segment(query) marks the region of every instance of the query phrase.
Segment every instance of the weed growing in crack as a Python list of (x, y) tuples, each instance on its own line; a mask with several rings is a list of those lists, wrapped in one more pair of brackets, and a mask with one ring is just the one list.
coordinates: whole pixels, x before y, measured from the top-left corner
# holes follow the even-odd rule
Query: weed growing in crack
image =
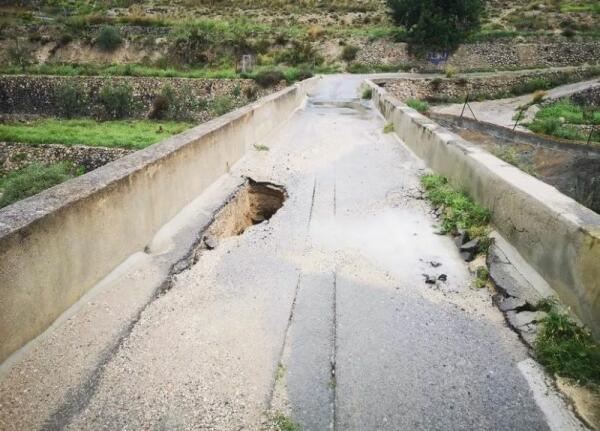
[(384, 126), (383, 133), (387, 134), (393, 132), (394, 130), (394, 124), (392, 123), (388, 123)]
[(262, 431), (301, 431), (301, 426), (290, 418), (282, 413), (280, 411), (269, 416), (265, 427), (262, 428)]
[(485, 266), (479, 266), (476, 271), (475, 287), (479, 289), (480, 289), (487, 286), (490, 280), (489, 269)]
[(255, 150), (260, 151), (269, 151), (270, 149), (269, 147), (263, 144), (254, 144), (254, 146)]
[(373, 92), (371, 88), (365, 88), (362, 93), (362, 99), (366, 100), (370, 100), (372, 98), (372, 94)]
[(463, 192), (456, 191), (443, 176), (431, 174), (422, 177), (421, 181), (426, 191), (426, 197), (437, 207), (441, 207), (443, 216), (442, 227), (442, 233), (452, 233), (457, 232), (460, 228), (466, 230), (471, 238), (483, 237), (487, 237), (489, 232), (488, 225), (490, 218), (490, 211), (477, 204)]
[(549, 310), (547, 317), (541, 320), (535, 346), (535, 351), (538, 361), (551, 372), (564, 377), (575, 379), (581, 384), (590, 386), (596, 390), (600, 390), (600, 345), (595, 342), (589, 330), (575, 323), (568, 314), (562, 313), (556, 310), (555, 303), (545, 302), (542, 306)]
[(277, 382), (281, 381), (284, 377), (286, 372), (286, 367), (282, 365), (284, 364), (279, 363), (278, 366), (276, 374), (276, 380)]

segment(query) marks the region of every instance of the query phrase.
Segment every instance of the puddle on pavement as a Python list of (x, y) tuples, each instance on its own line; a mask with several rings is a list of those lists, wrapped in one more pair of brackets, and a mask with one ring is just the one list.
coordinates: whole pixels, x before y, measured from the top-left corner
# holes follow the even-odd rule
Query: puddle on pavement
[(344, 100), (337, 101), (333, 100), (309, 99), (308, 106), (318, 109), (321, 108), (332, 109), (337, 109), (341, 115), (358, 116), (362, 118), (367, 118), (370, 107), (358, 99)]
[(220, 240), (233, 236), (241, 235), (250, 227), (268, 220), (282, 207), (287, 195), (285, 189), (281, 186), (266, 182), (258, 182), (248, 178), (245, 183), (216, 215), (214, 220), (206, 231), (200, 249), (214, 249)]

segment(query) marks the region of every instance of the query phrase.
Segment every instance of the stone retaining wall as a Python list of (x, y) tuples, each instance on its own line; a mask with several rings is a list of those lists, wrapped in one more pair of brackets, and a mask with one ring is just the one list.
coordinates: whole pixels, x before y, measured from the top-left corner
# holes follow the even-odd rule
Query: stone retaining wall
[(468, 92), (472, 100), (481, 97), (499, 96), (511, 97), (511, 90), (532, 80), (543, 79), (553, 81), (575, 82), (590, 79), (595, 76), (600, 76), (600, 67), (569, 67), (567, 68), (513, 72), (503, 72), (496, 74), (491, 73), (465, 74), (450, 78), (439, 75), (428, 78), (407, 76), (395, 79), (383, 79), (373, 81), (385, 87), (387, 91), (402, 101), (411, 98), (433, 101), (446, 99), (451, 100), (463, 100)]
[(561, 38), (553, 40), (547, 39), (521, 40), (517, 39), (500, 40), (461, 45), (454, 53), (444, 52), (432, 52), (419, 56), (410, 55), (407, 43), (395, 43), (385, 40), (369, 41), (357, 40), (356, 45), (362, 48), (358, 53), (356, 61), (360, 63), (371, 64), (404, 64), (412, 66), (421, 71), (434, 70), (439, 70), (449, 65), (456, 67), (463, 71), (489, 69), (531, 68), (542, 67), (570, 66), (599, 63), (600, 40), (588, 39), (573, 39)]
[(49, 164), (65, 160), (71, 161), (78, 166), (83, 166), (87, 172), (98, 168), (121, 157), (133, 152), (133, 150), (114, 148), (107, 148), (83, 146), (43, 145), (34, 145), (18, 143), (0, 142), (0, 171), (9, 172), (23, 168), (33, 163)]
[[(0, 80), (0, 113), (11, 114), (17, 113), (50, 116), (61, 114), (56, 91), (66, 84), (82, 88), (88, 98), (88, 102), (85, 115), (99, 115), (100, 107), (98, 103), (100, 92), (106, 85), (115, 85), (126, 84), (132, 87), (134, 100), (139, 106), (137, 117), (143, 117), (149, 111), (153, 101), (165, 85), (169, 85), (176, 91), (191, 91), (199, 101), (209, 102), (218, 96), (228, 96), (232, 98), (236, 106), (242, 106), (249, 101), (245, 92), (254, 92), (258, 98), (277, 89), (263, 89), (257, 86), (253, 80), (245, 79), (197, 79), (175, 78), (133, 77), (43, 76), (10, 75), (1, 75)], [(203, 116), (200, 120), (207, 120), (205, 107)]]
[(395, 132), (406, 144), (436, 172), (446, 177), (456, 187), (467, 192), (478, 203), (491, 210), (493, 225), (518, 251), (525, 259), (590, 328), (596, 338), (600, 339), (600, 245), (600, 216), (550, 186), (468, 142), (405, 105), (382, 88), (367, 80), (363, 85), (371, 89), (375, 106), (389, 122), (393, 123)]

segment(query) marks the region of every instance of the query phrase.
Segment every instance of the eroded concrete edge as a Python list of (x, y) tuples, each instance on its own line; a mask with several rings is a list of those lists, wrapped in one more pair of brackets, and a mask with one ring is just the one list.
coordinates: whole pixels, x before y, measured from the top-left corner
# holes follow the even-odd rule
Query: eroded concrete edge
[(0, 362), (44, 331), (59, 316), (129, 256), (144, 249), (158, 230), (223, 174), (227, 173), (252, 145), (284, 122), (302, 105), (307, 93), (319, 78), (311, 78), (216, 119), (111, 163), (85, 175), (52, 188), (40, 194), (0, 210)]

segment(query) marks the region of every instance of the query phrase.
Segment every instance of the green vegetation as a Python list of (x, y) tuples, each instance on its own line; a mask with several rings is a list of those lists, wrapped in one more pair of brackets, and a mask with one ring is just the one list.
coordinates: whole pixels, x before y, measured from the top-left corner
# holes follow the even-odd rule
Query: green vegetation
[(488, 286), (490, 282), (490, 277), (488, 268), (485, 266), (481, 266), (477, 267), (476, 272), (475, 287), (479, 289)]
[(177, 91), (172, 88), (168, 83), (162, 89), (160, 94), (154, 98), (151, 110), (148, 117), (152, 119), (183, 121), (193, 121), (195, 111), (201, 106), (194, 94), (190, 86), (185, 84)]
[(70, 118), (84, 114), (87, 104), (87, 96), (82, 86), (68, 83), (65, 83), (58, 87), (56, 94), (56, 100), (58, 109), (61, 115), (66, 118)]
[(349, 62), (351, 62), (355, 60), (357, 55), (360, 50), (358, 47), (350, 45), (345, 45), (342, 51), (341, 57), (344, 61)]
[(593, 339), (589, 330), (577, 324), (566, 314), (559, 312), (553, 304), (545, 303), (543, 308), (548, 309), (548, 316), (541, 321), (535, 347), (537, 359), (551, 372), (566, 377), (574, 379), (583, 384), (587, 384), (599, 388), (600, 382), (600, 346)]
[(225, 95), (221, 95), (215, 97), (209, 104), (209, 108), (216, 116), (220, 116), (226, 114), (234, 109), (235, 105), (233, 98), (229, 96)]
[(502, 145), (500, 144), (493, 147), (491, 151), (495, 156), (512, 165), (533, 176), (537, 175), (533, 166), (532, 163), (525, 161), (519, 154), (515, 148), (508, 145)]
[(265, 430), (274, 431), (301, 431), (301, 426), (290, 418), (282, 413), (278, 412), (270, 416), (268, 420), (268, 424)]
[(69, 146), (80, 145), (139, 149), (144, 148), (170, 136), (180, 133), (190, 127), (190, 123), (178, 122), (160, 122), (144, 120), (128, 121), (113, 121), (99, 122), (88, 119), (66, 120), (44, 119), (26, 123), (8, 123), (0, 124), (0, 141), (19, 142), (34, 144), (60, 144)]
[(427, 102), (416, 99), (411, 99), (406, 100), (406, 105), (416, 110), (421, 113), (426, 113), (429, 109), (429, 105)]
[(483, 8), (482, 0), (386, 0), (391, 10), (391, 17), (396, 24), (403, 26), (406, 30), (411, 43), (425, 46), (429, 48), (454, 48), (464, 40), (479, 27)]
[[(566, 139), (582, 141), (587, 141), (591, 130), (591, 126), (595, 125), (596, 129), (591, 136), (591, 141), (600, 143), (600, 111), (592, 111), (575, 104), (567, 99), (562, 99), (547, 105), (542, 106), (531, 123), (525, 125), (533, 132)], [(590, 128), (584, 127), (577, 127), (583, 125), (590, 125)]]
[(383, 133), (387, 134), (393, 132), (394, 130), (394, 124), (392, 123), (388, 123), (384, 126), (383, 130)]
[(421, 177), (421, 181), (426, 191), (426, 196), (435, 206), (443, 208), (442, 233), (454, 233), (461, 229), (466, 230), (469, 234), (470, 238), (486, 237), (490, 218), (490, 212), (486, 209), (478, 205), (463, 192), (456, 191), (453, 187), (448, 184), (447, 179), (439, 175), (432, 174)]
[(122, 119), (133, 115), (137, 108), (133, 98), (133, 90), (129, 85), (125, 84), (113, 85), (109, 84), (102, 88), (99, 97), (99, 101), (104, 110), (106, 118), (113, 119)]
[(10, 173), (0, 178), (0, 208), (4, 207), (18, 201), (34, 195), (46, 189), (68, 180), (83, 173), (83, 168), (75, 166), (72, 162), (63, 161), (48, 166), (44, 166), (39, 164), (32, 164), (22, 169)]
[(105, 51), (112, 51), (116, 49), (122, 42), (122, 38), (120, 34), (118, 29), (112, 26), (103, 26), (100, 30), (96, 40), (96, 42), (100, 48)]
[(365, 88), (362, 93), (361, 97), (365, 100), (369, 100), (372, 98), (372, 94), (373, 92), (371, 88)]
[(269, 151), (270, 149), (269, 147), (263, 144), (254, 144), (254, 146), (255, 150), (260, 151)]

